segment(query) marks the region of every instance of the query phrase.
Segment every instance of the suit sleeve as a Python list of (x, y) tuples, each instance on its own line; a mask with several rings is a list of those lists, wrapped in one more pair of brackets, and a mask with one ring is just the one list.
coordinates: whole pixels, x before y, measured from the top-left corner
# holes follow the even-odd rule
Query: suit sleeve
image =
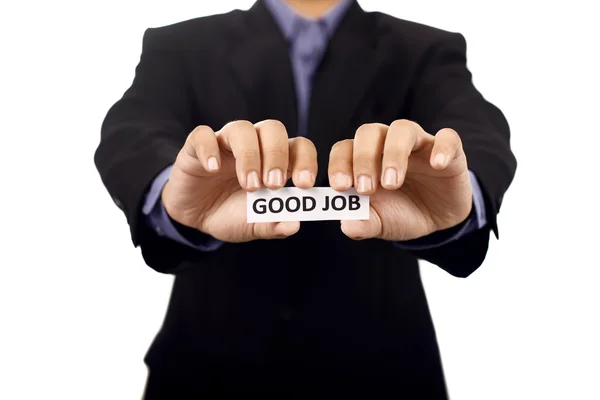
[(476, 270), (484, 261), (488, 249), (490, 230), (499, 238), (497, 220), (503, 196), (513, 180), (516, 169), (516, 160), (510, 148), (510, 129), (507, 121), (500, 109), (488, 101), (474, 86), (471, 73), (467, 67), (466, 42), (463, 36), (457, 33), (449, 33), (445, 38), (434, 45), (423, 55), (411, 92), (409, 118), (420, 124), (427, 132), (434, 133), (443, 128), (451, 128), (457, 131), (461, 137), (469, 168), (477, 178), (483, 193), (487, 223), (484, 227), (442, 246), (412, 252), (418, 257), (437, 265), (454, 276), (466, 277)]
[(159, 272), (172, 272), (186, 260), (202, 257), (201, 252), (157, 234), (148, 224), (142, 209), (145, 196), (157, 175), (174, 162), (189, 133), (193, 130), (192, 105), (186, 73), (183, 69), (182, 52), (177, 50), (176, 42), (159, 29), (147, 29), (144, 35), (141, 57), (135, 71), (133, 82), (123, 95), (109, 110), (102, 124), (100, 143), (95, 154), (95, 163), (103, 183), (113, 200), (126, 216), (134, 246), (140, 246), (146, 263)]

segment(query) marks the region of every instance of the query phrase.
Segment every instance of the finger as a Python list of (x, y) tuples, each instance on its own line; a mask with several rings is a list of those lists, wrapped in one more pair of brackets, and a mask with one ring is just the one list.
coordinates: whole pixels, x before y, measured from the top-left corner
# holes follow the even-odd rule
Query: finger
[(402, 184), (404, 180), (408, 166), (408, 161), (412, 152), (419, 150), (429, 141), (433, 141), (433, 136), (429, 135), (416, 123), (406, 120), (399, 120), (392, 123), (389, 128), (386, 137), (383, 154), (382, 163), (381, 183), (384, 188), (390, 190), (398, 189)]
[(309, 139), (302, 137), (298, 137), (289, 140), (290, 167), (292, 179), (295, 186), (301, 188), (311, 188), (314, 184), (318, 168), (317, 159), (317, 153), (315, 145)]
[(386, 134), (388, 127), (382, 124), (367, 124), (360, 127), (355, 134), (353, 150), (353, 168), (354, 184), (359, 194), (366, 195), (371, 195), (377, 190), (379, 179), (383, 152)]
[(434, 169), (441, 170), (447, 167), (453, 159), (459, 156), (462, 152), (462, 143), (457, 132), (449, 128), (443, 128), (434, 136), (434, 143), (431, 154), (430, 163)]
[(189, 156), (191, 160), (197, 160), (201, 165), (203, 169), (203, 172), (209, 172), (210, 173), (218, 171), (220, 167), (220, 153), (218, 143), (214, 132), (209, 126), (198, 126), (189, 134), (183, 149), (183, 154)]
[(345, 220), (341, 221), (341, 230), (345, 235), (354, 240), (362, 240), (377, 237), (381, 231), (382, 224), (377, 213), (371, 209), (369, 220)]
[(352, 187), (353, 180), (352, 175), (353, 140), (349, 139), (335, 143), (331, 150), (329, 158), (328, 173), (330, 185), (334, 190), (341, 191), (345, 191)]
[(297, 233), (300, 227), (300, 222), (273, 222), (269, 223), (255, 223), (253, 230), (254, 235), (254, 239), (272, 239), (285, 238)]
[(249, 191), (253, 191), (257, 190), (261, 187), (260, 180), (261, 164), (259, 143), (257, 134), (254, 125), (247, 121), (236, 121), (228, 124), (219, 132), (218, 136), (226, 150), (231, 151), (236, 161), (236, 169), (239, 182), (241, 187)]
[(289, 156), (289, 152), (288, 135), (285, 127), (281, 122), (274, 120), (267, 120), (256, 124), (255, 127), (258, 134), (260, 147), (263, 172), (263, 183), (269, 188), (274, 189), (281, 188), (287, 180), (286, 176), (288, 168)]

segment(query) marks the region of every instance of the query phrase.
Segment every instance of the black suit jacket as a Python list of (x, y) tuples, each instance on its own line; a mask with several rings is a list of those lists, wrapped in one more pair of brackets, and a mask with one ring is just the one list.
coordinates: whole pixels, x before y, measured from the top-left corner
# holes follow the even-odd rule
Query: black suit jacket
[(106, 188), (128, 219), (134, 244), (140, 247), (147, 265), (158, 271), (176, 275), (166, 319), (145, 360), (150, 369), (147, 398), (185, 398), (200, 394), (279, 395), (283, 398), (318, 393), (389, 393), (395, 398), (445, 398), (445, 385), (434, 331), (418, 270), (418, 257), (429, 261), (457, 277), (466, 277), (479, 267), (486, 254), (490, 230), (497, 233), (496, 218), (504, 194), (512, 180), (517, 166), (509, 146), (509, 127), (502, 113), (477, 91), (466, 65), (466, 44), (463, 36), (378, 13), (366, 13), (354, 2), (330, 42), (315, 77), (308, 124), (309, 137), (317, 146), (319, 169), (316, 186), (327, 186), (327, 165), (329, 150), (336, 141), (352, 137), (361, 124), (376, 122), (388, 124), (397, 119), (413, 119), (433, 134), (442, 127), (453, 127), (461, 136), (470, 169), (477, 175), (485, 195), (488, 227), (440, 248), (409, 253), (381, 240), (351, 241), (340, 232), (339, 223), (321, 222), (304, 223), (299, 233), (288, 239), (225, 245), (215, 252), (200, 252), (156, 235), (146, 224), (140, 210), (144, 195), (155, 175), (172, 163), (192, 128), (203, 123), (217, 130), (231, 120), (282, 120), (292, 137), (297, 129), (297, 110), (287, 43), (262, 1), (258, 1), (250, 10), (205, 17), (147, 31), (133, 84), (107, 114), (95, 160)]

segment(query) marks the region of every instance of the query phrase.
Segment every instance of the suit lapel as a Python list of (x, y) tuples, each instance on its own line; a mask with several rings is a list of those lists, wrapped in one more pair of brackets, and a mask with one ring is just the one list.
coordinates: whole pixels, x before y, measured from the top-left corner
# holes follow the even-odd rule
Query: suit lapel
[(241, 22), (235, 36), (231, 38), (231, 65), (234, 78), (241, 89), (245, 98), (250, 120), (256, 122), (267, 119), (276, 119), (284, 123), (290, 137), (296, 136), (298, 123), (294, 80), (287, 42), (266, 6), (259, 0), (253, 6), (248, 12), (242, 14)]
[(345, 138), (352, 138), (361, 121), (365, 116), (357, 109), (365, 97), (381, 62), (377, 52), (377, 39), (371, 16), (363, 11), (355, 0), (350, 7), (331, 39), (315, 76), (312, 92), (308, 126), (308, 136), (315, 144), (318, 150), (319, 173), (317, 179), (317, 186), (328, 186), (327, 174), (329, 151), (336, 142)]

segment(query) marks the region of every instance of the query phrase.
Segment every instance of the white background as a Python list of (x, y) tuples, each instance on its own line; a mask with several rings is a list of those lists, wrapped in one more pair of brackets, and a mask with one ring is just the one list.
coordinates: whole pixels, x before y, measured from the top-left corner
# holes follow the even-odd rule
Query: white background
[[(142, 359), (163, 318), (172, 278), (149, 270), (131, 244), (125, 219), (106, 194), (93, 164), (93, 153), (99, 141), (99, 128), (105, 113), (130, 84), (140, 53), (143, 29), (208, 14), (249, 7), (253, 1), (192, 1), (107, 0), (95, 2), (55, 1), (3, 2), (0, 11), (0, 169), (2, 176), (0, 203), (0, 399), (135, 399), (141, 396), (146, 375)], [(422, 271), (442, 351), (450, 394), (454, 400), (600, 399), (600, 262), (597, 254), (600, 199), (597, 192), (600, 149), (598, 108), (599, 30), (592, 1), (410, 1), (364, 0), (361, 6), (465, 34), (469, 45), (469, 65), (482, 92), (505, 111), (513, 131), (512, 144), (519, 162), (516, 178), (506, 197), (499, 217), (501, 240), (492, 240), (486, 263), (468, 279), (455, 279), (432, 265), (423, 265)]]

